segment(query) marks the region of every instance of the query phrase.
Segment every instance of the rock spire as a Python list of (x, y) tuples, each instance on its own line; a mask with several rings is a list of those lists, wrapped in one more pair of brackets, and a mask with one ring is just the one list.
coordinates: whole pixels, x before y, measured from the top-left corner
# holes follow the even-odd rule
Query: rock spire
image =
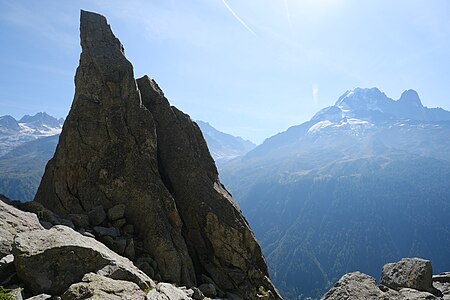
[[(95, 226), (117, 227), (124, 236), (128, 238), (127, 248), (131, 242), (136, 246), (136, 260), (147, 257), (154, 263), (151, 268), (156, 279), (187, 286), (214, 283), (222, 294), (238, 295), (244, 299), (264, 298), (275, 299), (280, 298), (268, 276), (267, 268), (259, 246), (245, 219), (231, 196), (219, 181), (217, 171), (199, 128), (186, 114), (171, 106), (161, 90), (154, 81), (145, 76), (136, 82), (131, 63), (126, 59), (122, 45), (112, 32), (104, 16), (82, 10), (80, 31), (82, 51), (75, 79), (76, 90), (72, 106), (64, 125), (55, 155), (48, 163), (35, 200), (62, 216), (77, 216), (78, 220), (95, 220)], [(113, 222), (104, 216), (105, 212), (119, 206), (125, 207), (123, 223)], [(124, 230), (124, 223), (133, 226), (134, 230)]]

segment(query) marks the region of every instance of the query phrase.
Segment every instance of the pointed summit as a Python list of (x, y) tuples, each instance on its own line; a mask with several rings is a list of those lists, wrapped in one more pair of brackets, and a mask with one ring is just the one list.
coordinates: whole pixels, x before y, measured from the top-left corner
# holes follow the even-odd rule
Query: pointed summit
[(375, 88), (356, 88), (352, 90), (348, 91), (341, 96), (336, 103), (335, 106), (342, 108), (340, 109), (355, 111), (359, 110), (374, 111), (381, 111), (386, 104), (390, 99), (383, 93), (379, 89), (374, 87)]
[[(146, 76), (138, 80), (139, 88), (134, 77), (132, 64), (126, 59), (121, 43), (113, 34), (104, 16), (82, 10), (80, 27), (82, 51), (75, 79), (75, 96), (70, 112), (66, 120), (55, 155), (48, 163), (36, 196), (35, 200), (65, 217), (77, 215), (90, 222), (89, 229), (99, 225), (111, 228), (120, 234), (114, 237), (113, 246), (119, 243), (133, 250), (130, 258), (143, 265), (143, 270), (156, 279), (190, 287), (204, 283), (214, 283), (222, 294), (231, 293), (246, 299), (280, 299), (279, 295), (269, 279), (267, 267), (261, 249), (241, 212), (228, 192), (219, 181), (218, 173), (199, 128), (186, 114), (171, 106), (156, 82)], [(121, 207), (120, 227), (109, 212)], [(118, 252), (126, 254), (123, 248)]]
[(417, 107), (423, 107), (422, 103), (417, 92), (415, 90), (409, 89), (410, 90), (405, 90), (398, 101), (403, 104), (408, 104)]

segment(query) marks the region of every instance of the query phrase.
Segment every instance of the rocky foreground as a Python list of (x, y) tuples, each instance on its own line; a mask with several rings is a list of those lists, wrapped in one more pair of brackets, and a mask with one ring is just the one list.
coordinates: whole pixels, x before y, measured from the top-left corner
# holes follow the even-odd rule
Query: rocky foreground
[(380, 284), (371, 276), (358, 272), (349, 273), (343, 276), (322, 298), (322, 300), (364, 299), (395, 300), (422, 300), (445, 299), (450, 299), (450, 273), (445, 273), (433, 276), (431, 262), (418, 258), (405, 258), (398, 262), (386, 264), (383, 268)]
[(171, 106), (156, 82), (146, 76), (135, 80), (132, 64), (126, 59), (122, 45), (112, 32), (104, 16), (82, 10), (80, 30), (82, 52), (75, 78), (75, 94), (73, 104), (63, 127), (55, 155), (48, 163), (34, 201), (30, 203), (11, 203), (32, 214), (21, 211), (1, 202), (1, 285), (9, 287), (16, 285), (23, 288), (22, 294), (28, 297), (42, 294), (64, 299), (192, 299), (217, 298), (240, 299), (281, 299), (270, 279), (267, 267), (259, 245), (235, 201), (220, 182), (216, 167), (199, 128), (186, 114)]

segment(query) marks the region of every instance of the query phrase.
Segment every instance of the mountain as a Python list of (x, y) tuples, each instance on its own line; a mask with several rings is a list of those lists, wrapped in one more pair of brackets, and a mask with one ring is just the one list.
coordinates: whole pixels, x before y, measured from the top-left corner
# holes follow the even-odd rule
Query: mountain
[(446, 221), (450, 215), (450, 151), (450, 113), (442, 109), (424, 107), (415, 91), (405, 91), (399, 100), (392, 100), (376, 88), (368, 89), (357, 88), (343, 94), (334, 105), (318, 112), (311, 120), (272, 137), (242, 157), (226, 163), (221, 170), (221, 178), (238, 201), (262, 246), (270, 267), (272, 277), (286, 300), (301, 297), (320, 297), (327, 288), (344, 274), (353, 271), (360, 271), (379, 278), (379, 266), (402, 257), (423, 257), (432, 260), (438, 272), (450, 268), (448, 260), (445, 256), (450, 245), (450, 224)]
[(0, 157), (0, 193), (12, 199), (18, 199), (22, 201), (29, 201), (33, 200), (48, 160), (53, 156), (60, 135), (51, 135), (53, 136), (44, 137), (34, 140), (26, 142), (14, 148), (4, 155)]
[[(219, 180), (218, 172), (199, 127), (184, 113), (171, 105), (156, 82), (147, 76), (135, 80), (132, 64), (125, 57), (123, 46), (113, 33), (104, 16), (81, 10), (80, 33), (82, 51), (75, 77), (75, 94), (71, 109), (64, 124), (54, 156), (48, 163), (32, 205), (42, 206), (63, 218), (70, 219), (79, 230), (90, 232), (119, 254), (128, 256), (152, 278), (188, 287), (208, 285), (209, 295), (235, 299), (281, 299), (269, 277), (267, 266), (258, 243), (235, 201)], [(58, 271), (53, 271), (61, 265), (57, 263), (45, 273), (45, 287), (35, 286), (35, 292), (64, 291), (68, 284), (60, 285)], [(70, 271), (81, 272), (78, 263), (86, 263), (82, 253), (72, 255), (76, 262)], [(56, 228), (42, 240), (55, 240), (57, 233), (68, 229)], [(21, 274), (25, 282), (35, 282), (34, 277)], [(82, 279), (66, 275), (74, 283)], [(69, 249), (74, 245), (63, 242)], [(34, 237), (23, 237), (28, 241)], [(116, 272), (123, 276), (124, 271)]]
[(206, 141), (210, 152), (216, 163), (219, 167), (225, 162), (237, 157), (245, 154), (255, 148), (257, 146), (249, 140), (245, 140), (240, 137), (236, 137), (226, 133), (219, 131), (209, 124), (209, 123), (201, 121), (196, 121), (201, 130)]
[(33, 116), (25, 115), (18, 121), (11, 116), (7, 115), (0, 117), (0, 192), (10, 198), (25, 201), (29, 201), (33, 199), (41, 178), (43, 174), (46, 162), (52, 157), (55, 150), (64, 120), (55, 118), (44, 112), (40, 112)]
[(23, 116), (19, 121), (8, 115), (0, 116), (0, 157), (12, 150), (12, 149), (25, 143), (31, 141), (44, 137), (60, 134), (64, 120), (63, 118), (57, 119), (44, 112), (40, 112), (33, 116), (27, 115)]

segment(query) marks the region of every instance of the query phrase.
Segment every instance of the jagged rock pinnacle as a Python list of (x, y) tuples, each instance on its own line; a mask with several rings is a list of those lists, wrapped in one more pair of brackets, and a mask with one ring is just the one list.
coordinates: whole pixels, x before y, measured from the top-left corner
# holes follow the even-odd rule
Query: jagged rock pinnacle
[[(148, 274), (157, 279), (188, 286), (213, 282), (223, 294), (230, 293), (239, 295), (246, 300), (261, 297), (272, 299), (280, 299), (268, 276), (268, 271), (258, 243), (236, 204), (219, 180), (216, 168), (198, 126), (185, 114), (171, 106), (155, 82), (146, 77), (139, 80), (139, 89), (136, 83), (131, 63), (126, 59), (121, 43), (113, 34), (104, 16), (82, 10), (80, 31), (82, 51), (75, 79), (76, 90), (72, 107), (64, 125), (55, 155), (49, 162), (37, 193), (35, 200), (63, 216), (76, 216), (76, 220), (91, 220), (90, 226), (96, 226), (96, 232), (113, 232), (113, 237), (105, 241), (115, 245), (122, 245), (121, 249), (136, 245), (136, 262), (143, 263)], [(125, 210), (123, 220), (109, 220), (105, 216), (106, 211), (124, 204)]]

